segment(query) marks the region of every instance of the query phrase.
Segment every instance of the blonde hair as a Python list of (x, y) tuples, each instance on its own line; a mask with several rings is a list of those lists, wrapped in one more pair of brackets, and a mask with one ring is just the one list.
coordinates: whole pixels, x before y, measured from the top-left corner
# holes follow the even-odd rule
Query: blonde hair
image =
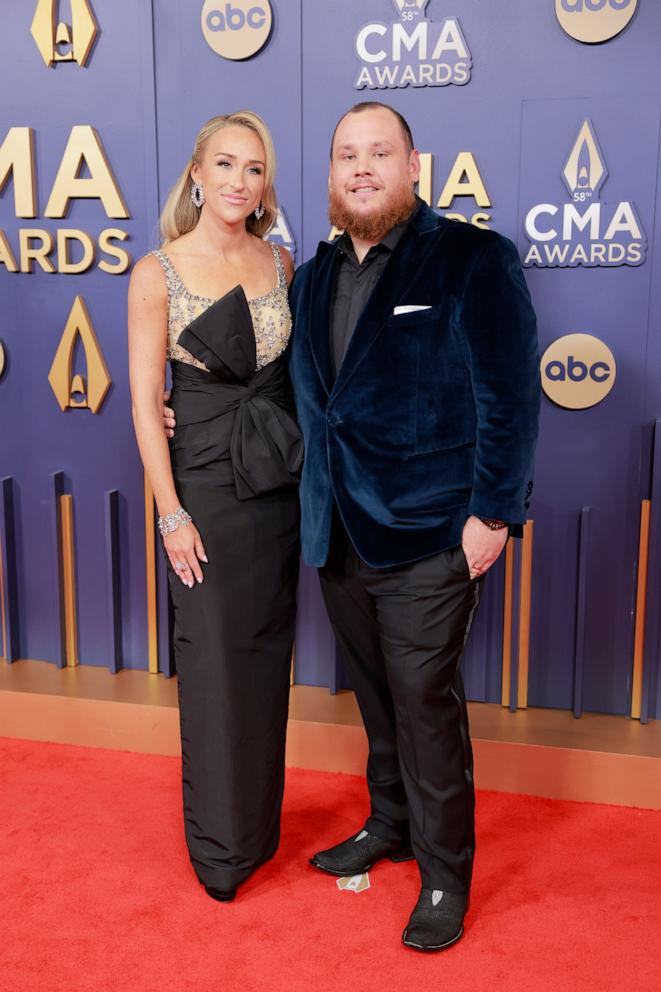
[(191, 158), (169, 194), (160, 217), (160, 232), (165, 244), (194, 229), (199, 220), (200, 208), (196, 207), (191, 198), (192, 181), (191, 170), (194, 164), (201, 165), (209, 139), (218, 131), (229, 126), (241, 126), (251, 130), (261, 139), (265, 154), (264, 187), (262, 198), (264, 210), (262, 217), (258, 220), (253, 213), (246, 219), (246, 230), (259, 237), (264, 237), (272, 227), (277, 217), (278, 207), (274, 184), (276, 162), (273, 142), (269, 129), (260, 116), (250, 111), (240, 111), (232, 114), (215, 116), (203, 125), (196, 138)]

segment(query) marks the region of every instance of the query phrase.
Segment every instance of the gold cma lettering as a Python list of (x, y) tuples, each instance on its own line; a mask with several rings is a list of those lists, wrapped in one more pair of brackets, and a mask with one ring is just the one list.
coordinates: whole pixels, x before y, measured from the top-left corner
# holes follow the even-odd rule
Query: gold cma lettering
[[(49, 373), (48, 379), (61, 410), (72, 409), (88, 409), (95, 415), (100, 408), (112, 381), (88, 311), (82, 296), (76, 296), (65, 327)], [(77, 374), (72, 376), (72, 370), (75, 347), (79, 339), (85, 354), (87, 377)]]
[[(57, 257), (57, 269), (48, 256), (53, 252), (54, 243), (52, 233), (44, 229), (35, 228), (31, 229), (24, 228), (19, 231), (20, 271), (24, 273), (32, 273), (32, 261), (38, 263), (42, 270), (48, 273), (78, 274), (88, 270), (92, 266), (95, 256), (95, 245), (93, 239), (83, 230), (61, 228), (56, 231)], [(101, 232), (99, 239), (99, 246), (104, 252), (117, 260), (118, 264), (113, 265), (104, 260), (99, 262), (99, 268), (104, 272), (115, 274), (125, 271), (130, 263), (130, 257), (128, 252), (112, 244), (112, 237), (123, 241), (127, 236), (126, 232), (117, 229), (110, 228)], [(4, 261), (10, 271), (18, 271), (14, 257), (4, 236), (0, 231), (0, 263)], [(81, 257), (74, 262), (70, 257), (70, 250), (72, 243), (77, 243), (82, 250)]]
[[(100, 199), (108, 217), (127, 219), (129, 214), (107, 159), (99, 136), (95, 129), (88, 125), (79, 125), (72, 128), (51, 193), (44, 213), (46, 217), (64, 218), (70, 199), (83, 198)], [(80, 178), (80, 172), (85, 165), (91, 174), (88, 178)]]
[[(78, 125), (71, 129), (44, 214), (47, 218), (61, 218), (65, 216), (73, 199), (99, 199), (108, 217), (125, 219), (130, 217), (120, 189), (107, 159), (100, 136), (92, 126)], [(54, 232), (35, 227), (21, 229), (17, 232), (18, 246), (13, 250), (4, 231), (0, 229), (0, 263), (9, 272), (31, 273), (36, 266), (48, 273), (74, 274), (86, 271), (94, 264), (96, 253), (95, 240), (87, 233), (77, 229), (62, 228)], [(34, 130), (29, 127), (11, 127), (0, 145), (0, 196), (11, 178), (12, 179), (15, 217), (35, 218), (38, 211)], [(98, 237), (98, 250), (109, 257), (98, 262), (98, 269), (117, 276), (131, 266), (131, 254), (117, 243), (128, 240), (128, 232), (112, 227), (101, 231)], [(76, 245), (78, 258), (73, 260), (71, 251)], [(89, 175), (80, 177), (84, 168)]]
[[(71, 228), (59, 228), (54, 232), (41, 228), (21, 228), (18, 232), (19, 251), (17, 259), (4, 231), (0, 228), (0, 265), (4, 265), (8, 272), (32, 273), (35, 262), (45, 273), (76, 274), (89, 270), (93, 266), (96, 256), (96, 247), (94, 238), (84, 231)], [(127, 232), (117, 228), (106, 228), (98, 236), (98, 250), (109, 257), (98, 260), (98, 268), (109, 275), (121, 275), (131, 266), (131, 256), (128, 250), (115, 242), (126, 241), (129, 237)], [(74, 246), (78, 246), (76, 252), (81, 256), (76, 259), (72, 258)]]
[(0, 147), (0, 195), (11, 175), (13, 182), (15, 217), (33, 218), (37, 215), (36, 176), (33, 168), (34, 156), (34, 133), (31, 127), (11, 127)]
[[(437, 208), (444, 210), (451, 206), (455, 197), (473, 197), (479, 207), (491, 207), (491, 200), (473, 154), (469, 152), (460, 152), (456, 157), (445, 184), (437, 202)], [(419, 183), (419, 195), (428, 205), (432, 206), (432, 177), (433, 157), (431, 153), (420, 153), (421, 169)], [(491, 218), (490, 214), (485, 212), (475, 212), (469, 218), (458, 212), (446, 212), (442, 215), (449, 219), (465, 222), (470, 221), (474, 226), (486, 228)]]
[[(472, 196), (480, 207), (491, 207), (491, 201), (475, 159), (471, 152), (459, 152), (454, 162), (442, 191), (437, 202), (438, 208), (446, 208), (451, 206), (455, 196)], [(419, 194), (431, 207), (432, 201), (432, 171), (433, 157), (431, 153), (420, 153), (421, 170), (419, 185)]]
[[(117, 182), (107, 159), (100, 137), (94, 128), (87, 124), (72, 127), (53, 187), (44, 213), (46, 217), (60, 218), (65, 216), (70, 200), (78, 198), (99, 199), (108, 217), (126, 219), (130, 217)], [(11, 174), (13, 180), (15, 217), (36, 217), (36, 178), (33, 129), (28, 127), (11, 127), (0, 147), (0, 194)], [(81, 179), (80, 172), (86, 166), (90, 176)]]
[(88, 0), (70, 0), (72, 25), (57, 20), (58, 0), (38, 0), (30, 31), (39, 51), (47, 67), (52, 67), (55, 62), (76, 62), (81, 67), (85, 66), (95, 40), (100, 31)]

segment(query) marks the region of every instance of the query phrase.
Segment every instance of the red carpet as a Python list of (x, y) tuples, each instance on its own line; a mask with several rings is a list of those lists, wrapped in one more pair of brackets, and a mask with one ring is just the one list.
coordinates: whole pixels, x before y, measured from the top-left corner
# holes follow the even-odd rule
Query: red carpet
[(288, 777), (281, 848), (271, 863), (246, 885), (234, 905), (218, 905), (209, 899), (193, 877), (184, 848), (180, 808), (179, 765), (176, 759), (0, 739), (2, 786), (0, 802), (0, 990), (15, 992), (317, 992), (501, 992), (574, 992), (578, 990), (657, 992), (661, 989), (661, 813), (486, 793), (478, 797), (478, 851), (471, 908), (463, 941), (444, 953), (426, 956), (402, 947), (399, 938), (419, 889), (414, 865), (378, 865), (370, 875), (371, 889), (361, 893), (339, 891), (334, 880), (307, 866), (306, 855), (358, 829), (366, 812), (366, 792), (360, 778), (292, 770)]

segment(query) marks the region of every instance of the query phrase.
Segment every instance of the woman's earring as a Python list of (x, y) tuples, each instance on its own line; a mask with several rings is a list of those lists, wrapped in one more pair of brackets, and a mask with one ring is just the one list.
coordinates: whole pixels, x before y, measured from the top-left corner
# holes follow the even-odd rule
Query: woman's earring
[(257, 220), (261, 220), (265, 211), (264, 203), (260, 200), (259, 206), (255, 209), (254, 214)]
[(203, 189), (201, 185), (193, 182), (191, 189), (191, 199), (195, 206), (199, 208), (204, 204), (205, 200)]

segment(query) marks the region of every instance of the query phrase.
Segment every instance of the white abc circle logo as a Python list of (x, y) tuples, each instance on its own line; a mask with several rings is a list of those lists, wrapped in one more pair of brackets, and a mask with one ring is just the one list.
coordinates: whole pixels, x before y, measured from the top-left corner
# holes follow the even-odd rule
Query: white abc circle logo
[(630, 22), (637, 8), (638, 0), (555, 0), (557, 18), (564, 31), (573, 38), (582, 42), (592, 44), (604, 42), (618, 35)]
[(272, 11), (268, 0), (205, 0), (201, 17), (202, 30), (207, 43), (219, 55), (230, 60), (243, 60), (257, 53), (267, 42), (272, 26)]
[(541, 360), (542, 384), (545, 393), (557, 405), (570, 409), (583, 409), (591, 407), (602, 401), (612, 389), (616, 376), (616, 364), (612, 352), (602, 341), (591, 335), (578, 333), (564, 336), (558, 339), (547, 348)]

